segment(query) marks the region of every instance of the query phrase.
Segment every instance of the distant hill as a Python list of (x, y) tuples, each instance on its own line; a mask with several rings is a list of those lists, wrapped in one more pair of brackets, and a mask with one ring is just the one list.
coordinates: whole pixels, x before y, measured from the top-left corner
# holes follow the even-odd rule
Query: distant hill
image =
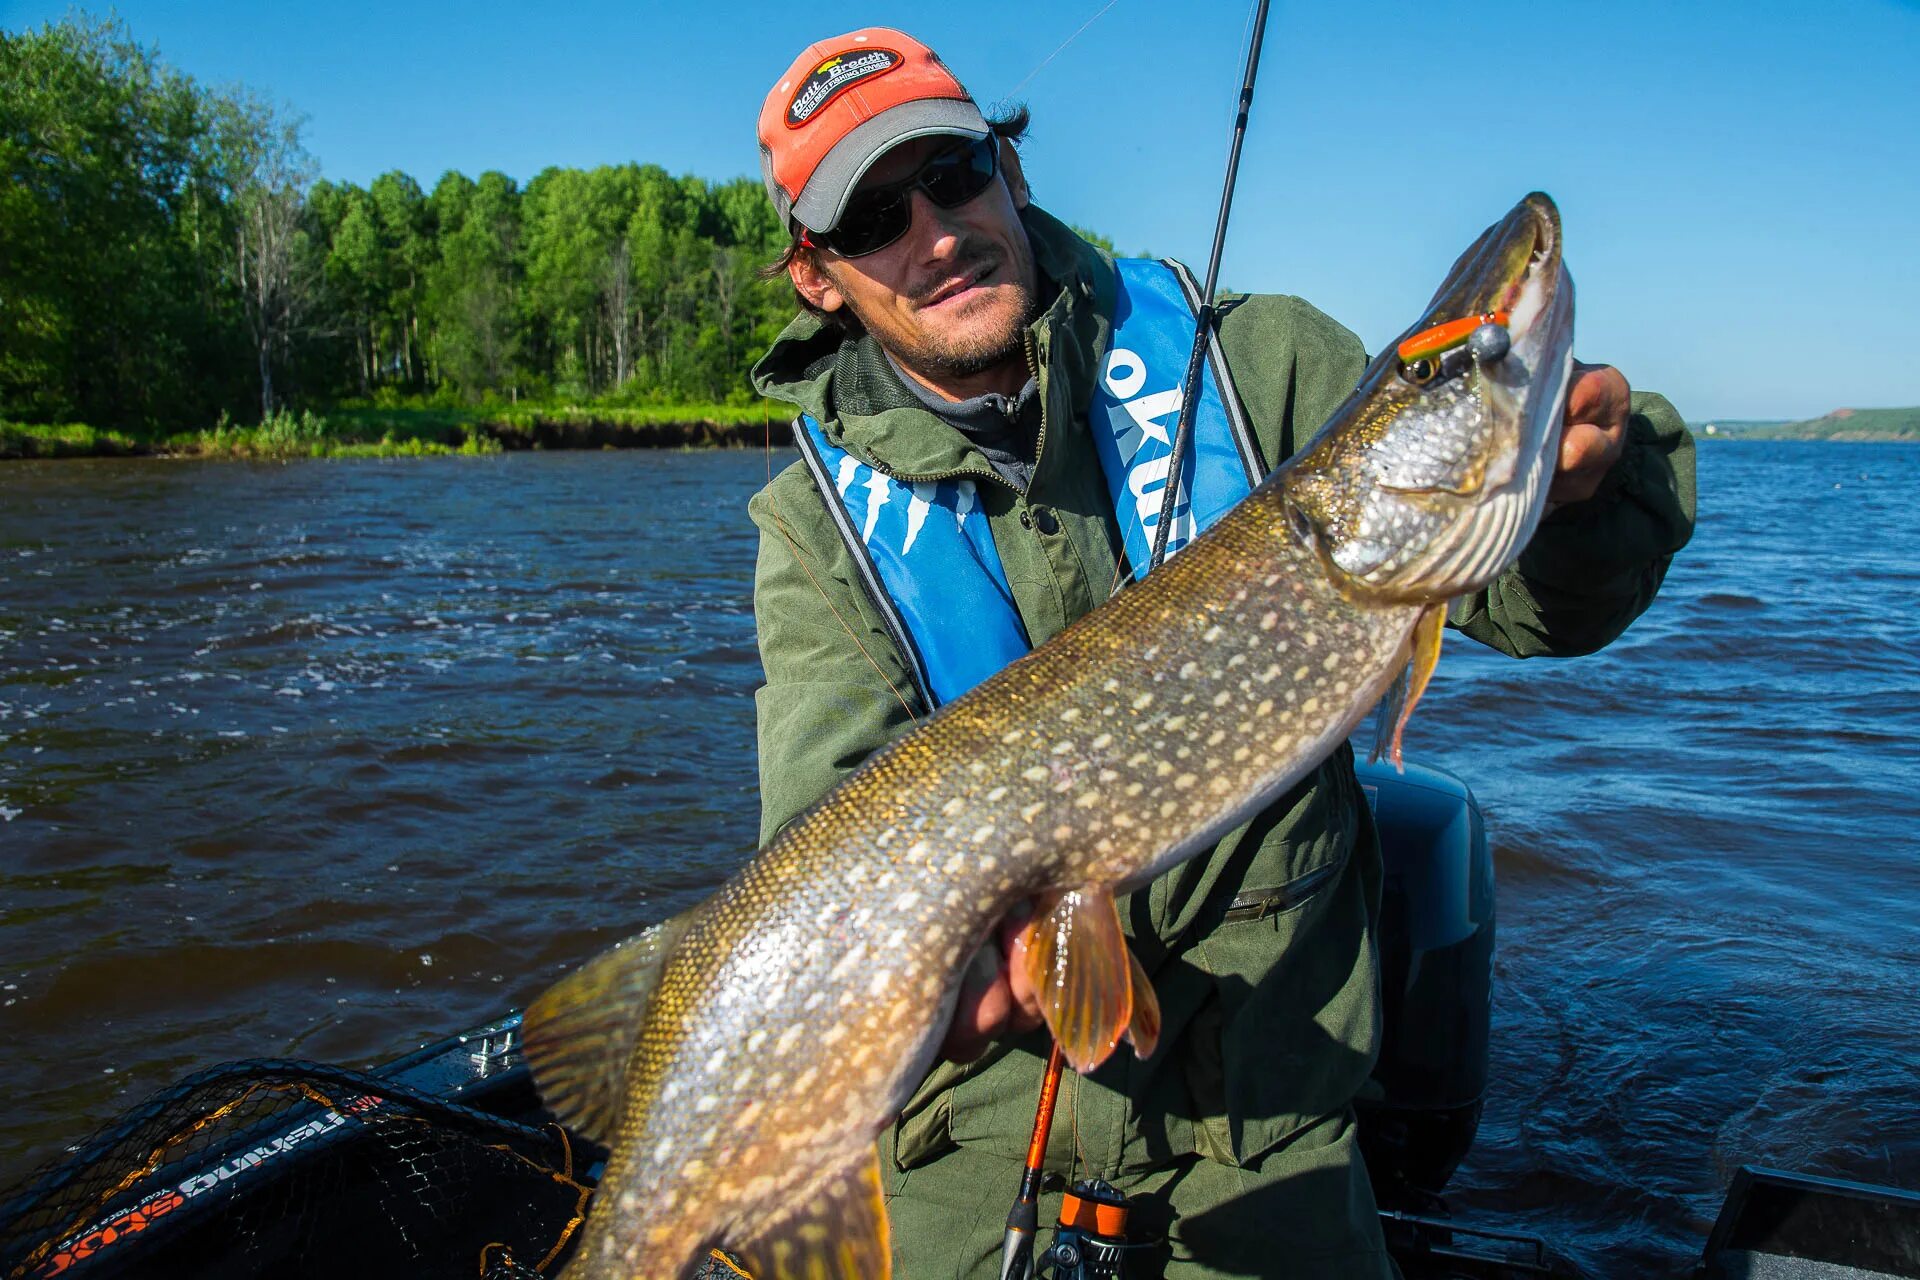
[(1745, 420), (1717, 421), (1695, 425), (1696, 434), (1713, 438), (1869, 441), (1920, 441), (1920, 406), (1905, 408), (1864, 409), (1841, 408), (1817, 418), (1791, 422)]

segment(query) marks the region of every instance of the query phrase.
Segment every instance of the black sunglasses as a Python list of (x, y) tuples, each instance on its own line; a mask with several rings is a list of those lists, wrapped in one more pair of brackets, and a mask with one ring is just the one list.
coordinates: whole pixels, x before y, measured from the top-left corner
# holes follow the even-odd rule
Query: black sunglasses
[(873, 253), (897, 241), (910, 229), (912, 217), (910, 194), (917, 187), (937, 206), (944, 209), (956, 208), (976, 197), (991, 183), (997, 171), (997, 139), (992, 136), (935, 154), (904, 179), (860, 192), (851, 199), (833, 228), (823, 233), (801, 232), (800, 244), (824, 247), (848, 259)]

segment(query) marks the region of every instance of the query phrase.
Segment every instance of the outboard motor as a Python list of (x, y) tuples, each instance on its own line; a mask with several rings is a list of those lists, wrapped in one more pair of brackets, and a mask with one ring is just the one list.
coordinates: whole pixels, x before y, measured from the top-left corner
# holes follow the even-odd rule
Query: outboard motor
[(1356, 768), (1379, 829), (1384, 871), (1379, 940), (1384, 1033), (1381, 1054), (1367, 1087), (1357, 1101), (1359, 1140), (1380, 1208), (1421, 1214), (1430, 1210), (1475, 1138), (1488, 1078), (1494, 920), (1493, 871), (1481, 811), (1465, 782), (1443, 770), (1409, 763), (1401, 774), (1390, 765), (1359, 763)]

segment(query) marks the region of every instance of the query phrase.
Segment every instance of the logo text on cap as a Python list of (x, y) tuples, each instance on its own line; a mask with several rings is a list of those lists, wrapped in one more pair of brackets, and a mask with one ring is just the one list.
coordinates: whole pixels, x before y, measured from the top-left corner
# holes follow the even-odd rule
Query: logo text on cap
[(890, 50), (879, 48), (864, 48), (835, 55), (820, 63), (797, 90), (786, 111), (786, 123), (789, 128), (800, 127), (837, 95), (857, 83), (888, 72), (903, 64), (905, 58)]

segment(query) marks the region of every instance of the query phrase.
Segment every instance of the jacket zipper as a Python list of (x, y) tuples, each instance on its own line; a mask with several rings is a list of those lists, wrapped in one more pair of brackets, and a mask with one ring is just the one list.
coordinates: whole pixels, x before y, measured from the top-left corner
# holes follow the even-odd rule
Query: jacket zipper
[(923, 474), (897, 472), (870, 455), (862, 459), (876, 471), (896, 481), (909, 484), (927, 483), (954, 478), (989, 479), (1001, 485), (1019, 497), (1025, 496), (1009, 482), (995, 472), (972, 468), (963, 468)]
[[(1027, 495), (995, 471), (963, 468), (924, 474), (898, 472), (870, 455), (863, 459), (875, 470), (891, 479), (905, 483), (926, 483), (955, 478), (987, 478), (1006, 488), (1018, 498), (1024, 499)], [(1030, 327), (1023, 332), (1023, 350), (1025, 362), (1030, 377), (1038, 381), (1037, 361)], [(1036, 437), (1035, 460), (1034, 464), (1036, 475), (1047, 432), (1047, 417), (1045, 396), (1040, 397), (1040, 422)]]
[(1034, 461), (1034, 476), (1038, 475), (1047, 433), (1047, 405), (1044, 389), (1039, 384), (1039, 372), (1031, 327), (1023, 329), (1023, 350), (1029, 375), (1035, 381), (1040, 403), (1040, 423), (1037, 431)]

